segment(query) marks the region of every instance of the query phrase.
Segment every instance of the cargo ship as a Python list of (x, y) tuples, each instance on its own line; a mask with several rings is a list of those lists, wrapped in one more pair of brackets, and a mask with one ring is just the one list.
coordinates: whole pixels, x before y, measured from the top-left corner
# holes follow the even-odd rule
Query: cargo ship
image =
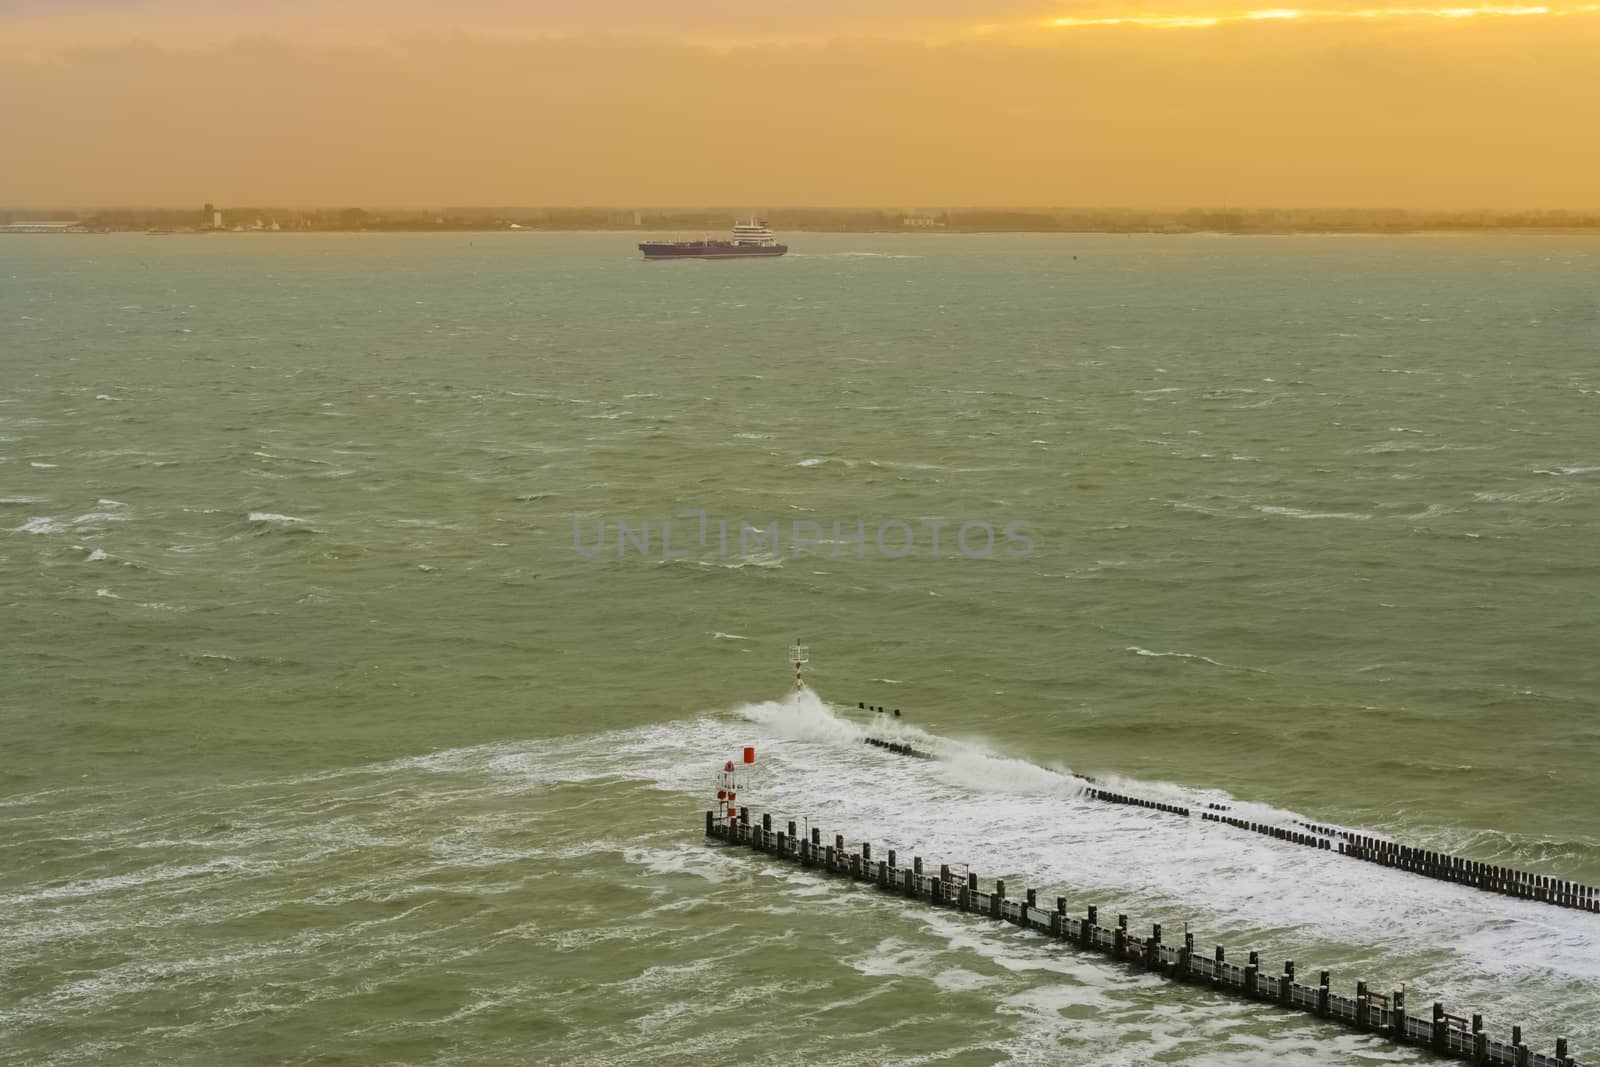
[(751, 257), (773, 257), (785, 255), (789, 246), (777, 242), (765, 220), (752, 220), (734, 225), (730, 240), (709, 240), (670, 242), (645, 242), (637, 245), (646, 260), (671, 259), (729, 259)]

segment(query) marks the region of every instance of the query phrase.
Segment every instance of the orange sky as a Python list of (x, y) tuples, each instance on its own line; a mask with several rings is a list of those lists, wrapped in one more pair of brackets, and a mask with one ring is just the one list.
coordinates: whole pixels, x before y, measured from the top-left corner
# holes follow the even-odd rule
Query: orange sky
[(1194, 0), (1085, 0), (1076, 4), (1002, 0), (459, 0), (446, 5), (405, 0), (286, 0), (277, 4), (187, 0), (0, 0), (0, 205), (257, 204), (972, 205), (1501, 208), (1600, 208), (1600, 4), (1374, 5), (1357, 0), (1289, 9)]

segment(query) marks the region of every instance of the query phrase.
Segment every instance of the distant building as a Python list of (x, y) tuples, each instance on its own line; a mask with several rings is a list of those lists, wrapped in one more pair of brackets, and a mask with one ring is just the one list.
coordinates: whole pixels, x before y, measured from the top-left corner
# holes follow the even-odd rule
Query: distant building
[(210, 203), (206, 203), (203, 210), (205, 222), (210, 228), (219, 230), (224, 228), (222, 212)]
[(920, 215), (909, 215), (901, 219), (901, 225), (908, 228), (937, 228), (945, 226), (945, 222), (942, 218)]

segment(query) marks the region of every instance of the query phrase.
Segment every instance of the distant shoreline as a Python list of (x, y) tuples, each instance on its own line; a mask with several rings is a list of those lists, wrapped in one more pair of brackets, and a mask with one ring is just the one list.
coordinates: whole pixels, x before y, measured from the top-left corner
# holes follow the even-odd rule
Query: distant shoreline
[[(1442, 235), (1573, 236), (1600, 235), (1600, 225), (1556, 226), (1418, 226), (1410, 227), (1328, 228), (1159, 228), (1075, 228), (1071, 229), (955, 228), (931, 230), (907, 230), (783, 227), (780, 232), (790, 234), (887, 237), (1036, 236), (1209, 236), (1245, 237), (1298, 236), (1415, 236)], [(47, 236), (102, 236), (114, 234), (177, 237), (299, 236), (339, 234), (349, 235), (458, 234), (611, 234), (638, 239), (657, 238), (689, 239), (718, 231), (711, 229), (621, 229), (609, 227), (520, 227), (484, 226), (440, 227), (299, 228), (272, 230), (154, 230), (143, 227), (118, 227), (49, 231), (0, 228), (0, 237)]]
[(727, 206), (677, 208), (465, 206), (427, 209), (249, 206), (221, 207), (207, 203), (202, 210), (175, 208), (0, 207), (0, 233), (42, 229), (185, 234), (232, 232), (405, 232), (409, 233), (600, 232), (638, 235), (639, 239), (675, 236), (724, 236), (737, 219), (759, 217), (780, 234), (841, 234), (887, 236), (914, 234), (1061, 234), (1376, 235), (1444, 233), (1600, 234), (1600, 210), (1434, 210), (1333, 208), (1274, 209), (1226, 208), (1156, 209), (1043, 207), (1029, 208), (860, 208), (776, 207), (764, 214)]

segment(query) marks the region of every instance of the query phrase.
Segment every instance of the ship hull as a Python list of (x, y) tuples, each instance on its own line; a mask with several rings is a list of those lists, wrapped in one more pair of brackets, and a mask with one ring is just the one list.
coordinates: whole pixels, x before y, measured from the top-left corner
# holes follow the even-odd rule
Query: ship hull
[(772, 258), (784, 255), (788, 250), (787, 245), (735, 245), (730, 243), (708, 242), (683, 242), (679, 243), (643, 243), (638, 246), (646, 260), (704, 259), (709, 260), (756, 258)]

